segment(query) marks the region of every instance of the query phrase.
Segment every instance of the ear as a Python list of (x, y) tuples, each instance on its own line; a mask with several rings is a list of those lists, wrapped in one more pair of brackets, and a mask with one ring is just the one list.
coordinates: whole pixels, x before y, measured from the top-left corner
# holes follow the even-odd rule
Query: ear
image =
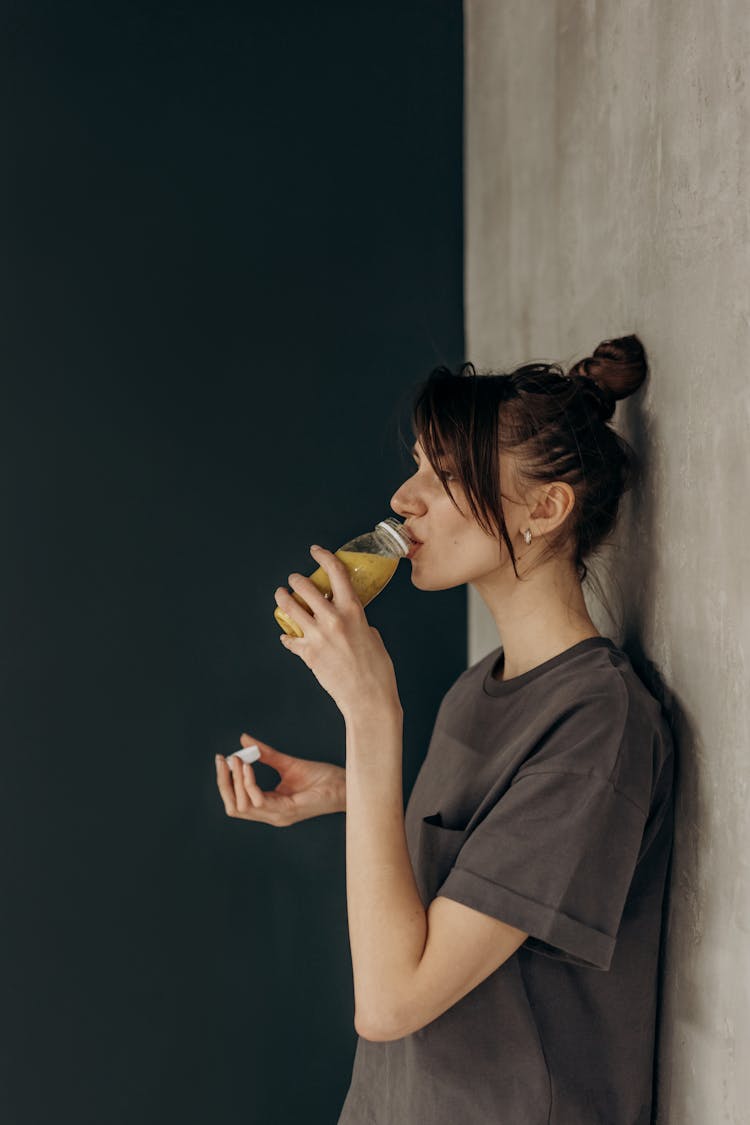
[(571, 486), (565, 482), (559, 481), (543, 487), (537, 494), (537, 502), (530, 514), (530, 519), (534, 520), (539, 534), (551, 533), (565, 521), (575, 505), (575, 494)]

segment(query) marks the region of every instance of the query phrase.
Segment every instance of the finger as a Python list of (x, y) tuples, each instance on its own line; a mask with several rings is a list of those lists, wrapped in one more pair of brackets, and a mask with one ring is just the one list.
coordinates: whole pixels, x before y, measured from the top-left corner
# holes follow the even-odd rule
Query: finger
[(252, 765), (247, 763), (242, 763), (242, 769), (240, 774), (243, 784), (252, 804), (256, 808), (262, 808), (264, 804), (264, 793), (257, 784)]
[[(271, 824), (275, 823), (274, 814), (264, 796), (263, 806), (260, 810), (249, 804), (245, 809), (238, 808), (235, 788), (233, 784), (232, 767), (229, 762), (221, 756), (217, 756), (217, 779), (227, 815), (251, 821), (257, 821)], [(233, 759), (236, 763), (239, 759)]]
[(300, 607), (303, 612), (307, 612), (311, 618), (330, 607), (331, 596), (323, 593), (309, 577), (297, 573), (293, 573), (288, 576), (289, 586), (296, 592), (296, 596), (284, 587), (279, 587), (277, 592), (292, 600), (292, 608)]
[(337, 555), (317, 545), (313, 545), (310, 549), (311, 554), (325, 572), (329, 580), (333, 595), (333, 600), (338, 603), (339, 607), (355, 605), (361, 605), (354, 591), (348, 569)]
[(242, 815), (246, 814), (251, 805), (243, 780), (241, 767), (243, 763), (236, 757), (228, 760), (231, 773), (235, 802), (238, 812)]
[(293, 757), (277, 750), (257, 738), (243, 732), (240, 737), (241, 746), (246, 747), (253, 744), (257, 745), (261, 756), (261, 761), (269, 765), (283, 775), (284, 770), (294, 761)]
[(303, 605), (282, 586), (275, 591), (274, 598), (278, 606), (304, 630), (314, 625), (315, 621), (311, 607)]
[(219, 790), (225, 809), (226, 814), (230, 816), (237, 816), (237, 811), (230, 774), (230, 767), (226, 760), (223, 756), (218, 755), (216, 759), (217, 783)]
[(323, 617), (328, 613), (337, 612), (331, 608), (332, 594), (330, 590), (326, 592), (321, 591), (311, 578), (297, 573), (293, 573), (288, 576), (289, 586), (300, 595), (309, 606), (315, 616), (319, 618)]

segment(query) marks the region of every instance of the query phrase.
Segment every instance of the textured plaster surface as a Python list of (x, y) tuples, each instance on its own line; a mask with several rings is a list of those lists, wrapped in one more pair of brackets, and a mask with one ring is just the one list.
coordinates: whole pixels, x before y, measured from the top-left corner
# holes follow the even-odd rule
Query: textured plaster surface
[[(679, 746), (675, 846), (667, 905), (657, 1067), (658, 1125), (745, 1125), (750, 1119), (750, 866), (748, 658), (750, 654), (750, 471), (750, 89), (750, 9), (742, 2), (622, 3), (466, 0), (465, 297), (467, 356), (479, 369), (506, 370), (531, 360), (557, 360), (568, 366), (604, 339), (636, 331), (646, 347), (652, 372), (640, 392), (618, 406), (613, 424), (634, 446), (644, 468), (643, 480), (625, 499), (614, 544), (596, 566), (616, 620), (585, 593), (597, 627), (637, 656), (662, 688)], [(501, 642), (481, 600), (469, 590), (469, 664)]]

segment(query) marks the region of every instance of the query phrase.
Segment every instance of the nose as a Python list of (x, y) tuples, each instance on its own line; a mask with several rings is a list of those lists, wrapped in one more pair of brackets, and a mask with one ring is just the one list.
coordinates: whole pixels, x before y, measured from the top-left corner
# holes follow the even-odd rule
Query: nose
[(406, 517), (411, 514), (411, 509), (408, 502), (407, 487), (406, 483), (399, 487), (390, 499), (390, 505), (393, 511), (398, 515), (402, 517)]
[(391, 508), (395, 511), (400, 515), (402, 514), (399, 510), (399, 501), (400, 487), (392, 496), (389, 502)]

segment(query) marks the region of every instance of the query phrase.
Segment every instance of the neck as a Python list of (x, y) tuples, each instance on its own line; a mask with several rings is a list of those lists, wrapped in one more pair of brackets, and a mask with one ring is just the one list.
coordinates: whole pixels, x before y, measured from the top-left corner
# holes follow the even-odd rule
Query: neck
[(501, 638), (504, 656), (498, 677), (505, 680), (521, 675), (586, 638), (601, 635), (588, 614), (579, 579), (574, 572), (555, 563), (539, 568), (520, 580), (515, 578), (512, 567), (473, 583), (492, 615)]

